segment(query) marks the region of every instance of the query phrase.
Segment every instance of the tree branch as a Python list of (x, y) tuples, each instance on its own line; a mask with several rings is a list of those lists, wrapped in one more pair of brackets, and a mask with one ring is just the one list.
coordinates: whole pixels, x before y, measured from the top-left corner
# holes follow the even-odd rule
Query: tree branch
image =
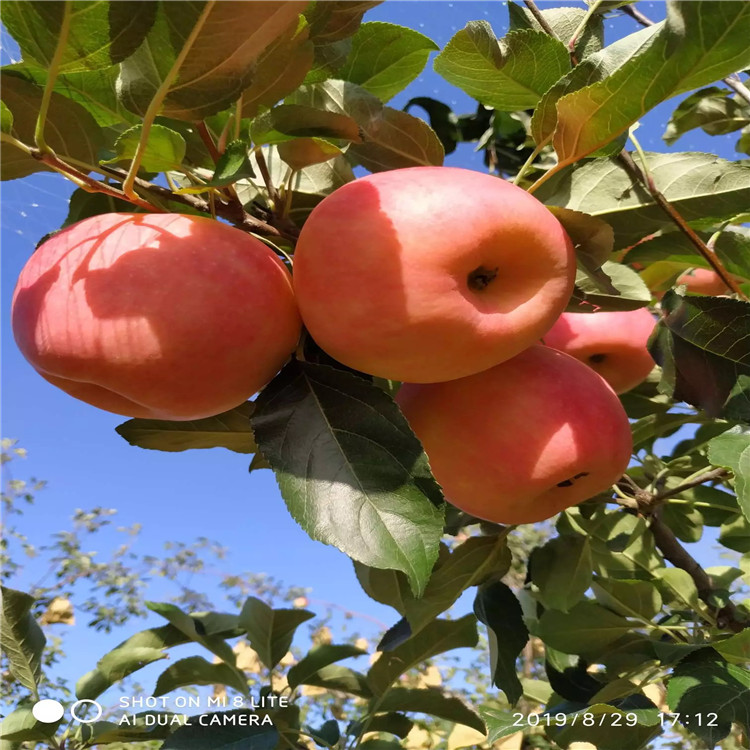
[(683, 483), (673, 488), (657, 494), (653, 496), (652, 502), (657, 503), (674, 496), (678, 495), (687, 490), (714, 480), (721, 479), (729, 476), (730, 472), (723, 468), (716, 468)]
[[(694, 581), (700, 598), (710, 607), (716, 609), (716, 591), (712, 579), (701, 566), (682, 545), (669, 527), (661, 520), (657, 511), (651, 518), (650, 528), (656, 544), (666, 559), (676, 567), (686, 571)], [(737, 633), (750, 626), (750, 622), (741, 617), (735, 605), (731, 601), (716, 611), (717, 626), (722, 629), (727, 629)]]
[(717, 257), (708, 247), (681, 215), (664, 196), (650, 177), (645, 175), (629, 153), (623, 149), (616, 158), (634, 182), (639, 183), (644, 186), (658, 206), (669, 216), (672, 221), (694, 246), (728, 288), (742, 299), (748, 301), (748, 297), (743, 292), (732, 275), (728, 273)]
[[(296, 240), (299, 233), (286, 225), (282, 230), (248, 213), (239, 202), (228, 203), (221, 201), (215, 201), (216, 214), (243, 230), (264, 236)], [(210, 213), (210, 204), (204, 199), (195, 195), (175, 193), (164, 187), (151, 183), (140, 178), (136, 178), (134, 184), (140, 190), (156, 197), (185, 205), (204, 213)], [(100, 168), (118, 179), (123, 179), (127, 173), (123, 170), (107, 166)], [(126, 199), (124, 195), (117, 195), (121, 198)]]

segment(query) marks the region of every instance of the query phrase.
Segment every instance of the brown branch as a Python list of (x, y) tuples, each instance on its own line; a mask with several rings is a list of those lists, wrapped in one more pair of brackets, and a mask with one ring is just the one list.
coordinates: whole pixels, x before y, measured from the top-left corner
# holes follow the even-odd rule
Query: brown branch
[(124, 192), (93, 178), (63, 161), (52, 152), (44, 152), (36, 148), (29, 148), (29, 155), (58, 172), (68, 176), (90, 192), (99, 192), (126, 201), (151, 212), (159, 212), (163, 210), (137, 197), (128, 197)]
[(533, 0), (522, 0), (546, 34), (555, 39), (559, 39), (540, 11), (537, 7)]
[[(243, 230), (264, 236), (273, 237), (282, 237), (292, 240), (297, 238), (299, 232), (286, 225), (282, 228), (277, 228), (268, 223), (249, 214), (238, 201), (230, 203), (216, 200), (215, 205), (216, 214)], [(174, 193), (168, 189), (146, 181), (140, 178), (136, 178), (135, 183), (136, 187), (148, 194), (185, 205), (207, 214), (211, 212), (209, 203), (204, 199), (194, 195)], [(126, 173), (122, 170), (110, 167), (101, 167), (105, 172), (123, 180)]]
[(730, 472), (723, 468), (716, 468), (682, 484), (653, 496), (652, 503), (658, 503), (664, 500), (678, 495), (687, 490), (706, 483), (729, 476)]
[[(717, 593), (711, 578), (701, 566), (682, 545), (669, 527), (655, 514), (651, 518), (650, 529), (653, 535), (656, 546), (660, 549), (666, 560), (689, 574), (695, 583), (699, 596), (709, 607), (716, 608), (715, 598)], [(717, 627), (737, 633), (750, 626), (750, 621), (742, 618), (734, 603), (730, 601), (716, 611)]]
[(737, 74), (734, 74), (723, 79), (724, 83), (734, 90), (737, 95), (744, 99), (746, 103), (750, 104), (750, 90), (746, 87)]
[[(536, 5), (534, 0), (523, 0), (525, 4), (540, 26), (546, 34), (555, 39), (561, 41), (544, 17), (542, 13)], [(574, 50), (577, 43), (577, 39), (572, 38), (568, 47), (572, 66), (578, 65), (578, 60)]]
[(217, 163), (221, 155), (206, 124), (203, 120), (194, 122), (194, 124), (199, 135), (210, 155), (212, 160)]
[(643, 26), (650, 26), (654, 25), (654, 22), (635, 8), (630, 5), (625, 5), (620, 8), (624, 13), (630, 16), (639, 23)]
[(670, 218), (677, 227), (689, 240), (730, 290), (744, 300), (748, 301), (748, 297), (743, 292), (732, 275), (728, 273), (717, 257), (708, 247), (681, 215), (664, 196), (656, 186), (652, 178), (644, 174), (627, 151), (622, 150), (617, 158), (620, 163), (631, 178), (645, 187), (655, 202)]

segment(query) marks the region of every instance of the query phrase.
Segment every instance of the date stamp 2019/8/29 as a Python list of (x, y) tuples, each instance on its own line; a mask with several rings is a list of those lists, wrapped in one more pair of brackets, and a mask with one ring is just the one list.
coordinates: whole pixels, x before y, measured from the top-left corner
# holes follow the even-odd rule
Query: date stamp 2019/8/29
[[(589, 727), (634, 727), (643, 719), (636, 712), (614, 712), (596, 713), (583, 711), (570, 714), (559, 712), (529, 714), (513, 713), (513, 725), (520, 729), (538, 726), (563, 728), (578, 725)], [(687, 727), (718, 727), (718, 714), (714, 712), (698, 713), (675, 713), (659, 712), (656, 716), (658, 724), (664, 729), (669, 729), (679, 723)]]

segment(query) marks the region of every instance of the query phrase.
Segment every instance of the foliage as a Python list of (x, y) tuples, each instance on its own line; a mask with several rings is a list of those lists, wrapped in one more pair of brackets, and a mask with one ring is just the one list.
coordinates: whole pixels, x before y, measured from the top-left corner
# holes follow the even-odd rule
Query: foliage
[[(750, 68), (750, 3), (670, 0), (665, 21), (651, 23), (633, 3), (592, 2), (587, 9), (510, 5), (510, 31), (499, 40), (487, 21), (472, 21), (433, 57), (435, 71), (478, 102), (475, 111), (461, 115), (433, 97), (413, 96), (401, 110), (388, 104), (418, 77), (437, 45), (415, 30), (363, 19), (374, 2), (8, 2), (2, 5), (2, 21), (20, 46), (23, 60), (2, 69), (2, 180), (14, 180), (48, 169), (77, 183), (66, 224), (111, 210), (196, 213), (220, 218), (262, 238), (289, 263), (300, 227), (316, 203), (359, 173), (440, 164), (463, 143), (475, 143), (490, 172), (526, 188), (549, 207), (575, 241), (578, 272), (569, 310), (653, 308), (661, 318), (650, 348), (660, 368), (621, 400), (631, 420), (636, 453), (619, 485), (555, 518), (556, 536), (480, 523), (445, 503), (422, 448), (391, 397), (399, 386), (343, 367), (308, 341), (255, 401), (208, 419), (179, 424), (134, 418), (117, 427), (122, 438), (142, 449), (172, 451), (221, 447), (253, 456), (250, 470), (272, 469), (289, 511), (312, 538), (338, 547), (353, 560), (364, 592), (395, 611), (372, 665), (361, 669), (362, 650), (350, 643), (320, 643), (284, 664), (300, 626), (313, 615), (300, 607), (276, 607), (281, 591), (274, 582), (249, 576), (225, 577), (233, 612), (220, 612), (180, 577), (203, 569), (206, 554), (221, 558), (222, 548), (205, 539), (174, 545), (165, 558), (136, 557), (130, 549), (139, 528), (123, 529), (124, 543), (105, 560), (87, 551), (86, 538), (109, 525), (113, 510), (77, 511), (72, 527), (39, 550), (50, 562), (55, 578), (24, 593), (4, 585), (2, 617), (5, 686), (21, 697), (4, 722), (2, 748), (54, 747), (273, 748), (287, 746), (388, 749), (415, 741), (413, 713), (432, 715), (434, 735), (449, 749), (497, 741), (524, 730), (536, 747), (589, 742), (600, 748), (640, 748), (670, 729), (712, 745), (748, 742), (750, 583), (749, 417), (750, 305), (749, 164), (704, 153), (644, 153), (633, 134), (640, 118), (670, 97), (681, 96), (663, 136), (671, 144), (695, 127), (715, 136), (738, 133), (737, 153), (750, 155), (750, 95), (743, 72)], [(187, 642), (200, 653), (170, 662), (156, 682), (152, 697), (215, 684), (216, 727), (146, 711), (132, 723), (42, 724), (29, 712), (32, 699), (67, 688), (44, 677), (61, 653), (37, 622), (66, 616), (64, 601), (82, 592), (90, 627), (107, 630), (145, 612), (165, 622), (128, 638), (100, 659), (75, 687), (76, 698), (95, 698)], [(12, 583), (22, 555), (36, 552), (12, 519), (43, 485), (10, 480), (5, 495), (4, 584)], [(489, 647), (482, 682), (455, 664), (453, 691), (417, 684), (434, 658), (480, 641)], [(735, 564), (705, 571), (684, 546), (699, 539), (705, 526), (715, 528)], [(728, 284), (732, 297), (692, 297), (674, 282), (690, 268), (713, 268)], [(142, 581), (155, 575), (176, 582), (177, 601), (143, 604)], [(604, 20), (609, 13), (630, 15), (645, 28), (607, 44)], [(475, 612), (456, 619), (444, 613), (471, 588)], [(684, 438), (665, 456), (659, 442), (687, 425)], [(323, 709), (288, 699), (326, 695)], [(475, 730), (468, 741), (453, 734), (458, 726)], [(248, 709), (250, 697), (270, 701)], [(241, 660), (251, 649), (258, 666)]]

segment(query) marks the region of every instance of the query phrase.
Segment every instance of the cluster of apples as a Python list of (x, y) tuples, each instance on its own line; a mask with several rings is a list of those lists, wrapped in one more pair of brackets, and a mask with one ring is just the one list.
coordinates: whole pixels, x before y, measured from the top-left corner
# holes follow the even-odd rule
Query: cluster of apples
[(134, 417), (187, 421), (213, 415), (243, 403), (271, 380), (297, 345), (303, 323), (317, 343), (341, 363), (371, 375), (404, 382), (396, 399), (427, 452), (434, 473), (452, 503), (474, 516), (505, 524), (542, 520), (609, 487), (627, 467), (632, 448), (629, 422), (616, 394), (643, 380), (654, 365), (644, 346), (654, 322), (646, 309), (636, 313), (562, 314), (574, 287), (575, 261), (572, 243), (556, 218), (530, 194), (496, 177), (462, 169), (425, 167), (383, 172), (350, 182), (323, 200), (305, 221), (295, 253), (294, 276), (263, 242), (239, 230), (208, 218), (174, 214), (108, 214), (86, 218), (42, 242), (22, 271), (13, 299), (12, 322), (16, 340), (24, 356), (44, 378), (73, 396), (105, 410)]

